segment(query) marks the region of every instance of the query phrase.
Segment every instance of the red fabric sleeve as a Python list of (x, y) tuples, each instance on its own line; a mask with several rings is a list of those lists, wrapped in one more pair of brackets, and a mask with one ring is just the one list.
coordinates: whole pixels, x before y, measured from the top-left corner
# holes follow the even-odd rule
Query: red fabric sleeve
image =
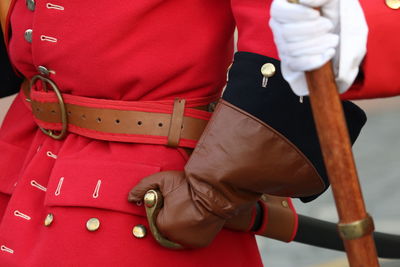
[(232, 9), (238, 30), (238, 43), (237, 45), (238, 51), (251, 52), (274, 58), (278, 58), (277, 50), (273, 40), (273, 36), (268, 24), (269, 24), (271, 0), (231, 0)]
[(399, 15), (399, 10), (390, 9), (386, 5), (384, 1), (379, 1), (359, 0), (362, 6), (369, 26), (369, 31), (367, 47), (367, 52), (361, 68), (360, 78), (349, 91), (342, 95), (342, 98), (349, 99), (361, 99), (387, 97), (391, 96), (400, 95), (400, 77), (398, 69), (400, 64), (400, 56), (397, 50), (400, 46), (400, 24), (398, 23)]
[[(399, 10), (394, 10), (387, 7), (384, 1), (379, 1), (359, 0), (362, 6), (366, 17), (369, 28), (369, 33), (367, 47), (368, 52), (362, 64), (359, 77), (353, 86), (346, 93), (342, 95), (342, 99), (362, 99), (387, 97), (400, 95), (400, 76), (398, 70), (400, 63), (400, 57), (397, 50), (400, 45), (400, 35), (396, 33), (400, 32), (400, 25), (398, 21)], [(236, 22), (238, 30), (238, 51), (251, 52), (278, 59), (278, 55), (276, 47), (273, 40), (273, 36), (268, 24), (270, 13), (271, 0), (231, 0), (232, 9)]]

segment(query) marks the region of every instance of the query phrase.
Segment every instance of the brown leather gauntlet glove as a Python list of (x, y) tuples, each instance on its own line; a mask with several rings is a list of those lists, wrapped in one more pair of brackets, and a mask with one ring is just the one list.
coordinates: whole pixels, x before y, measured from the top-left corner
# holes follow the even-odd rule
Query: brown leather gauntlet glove
[(264, 194), (252, 209), (249, 209), (241, 212), (236, 216), (226, 221), (224, 228), (237, 231), (246, 232), (253, 232), (254, 234), (285, 242), (291, 242), (296, 235), (298, 227), (298, 216), (290, 198), (273, 196)]
[(290, 142), (284, 137), (266, 124), (249, 114), (225, 101), (221, 100), (187, 164), (184, 172), (172, 171), (157, 173), (142, 180), (129, 194), (129, 201), (140, 201), (149, 189), (159, 189), (164, 197), (164, 205), (159, 214), (156, 223), (161, 233), (168, 239), (188, 247), (200, 247), (207, 246), (228, 220), (245, 210), (251, 209), (264, 193), (280, 196), (303, 197), (318, 194), (324, 190), (324, 184), (317, 172), (307, 158)]
[[(148, 189), (159, 189), (164, 197), (164, 204), (155, 223), (164, 237), (188, 247), (201, 247), (209, 244), (227, 221), (231, 228), (241, 230), (249, 228), (235, 228), (232, 223), (243, 214), (248, 214), (263, 194), (287, 197), (299, 197), (303, 201), (310, 201), (315, 198), (327, 188), (329, 184), (324, 166), (308, 98), (304, 97), (301, 102), (281, 76), (279, 68), (279, 61), (260, 55), (244, 52), (238, 52), (229, 73), (229, 81), (223, 96), (189, 160), (183, 172), (162, 172), (143, 179), (129, 194), (129, 201), (141, 201)], [(364, 112), (351, 102), (344, 101), (343, 105), (352, 142), (354, 142), (366, 120)], [(277, 68), (274, 77), (268, 76), (268, 84), (260, 71), (265, 63), (271, 63)], [(269, 230), (273, 229), (270, 223), (271, 218), (264, 221), (264, 225), (270, 225)]]

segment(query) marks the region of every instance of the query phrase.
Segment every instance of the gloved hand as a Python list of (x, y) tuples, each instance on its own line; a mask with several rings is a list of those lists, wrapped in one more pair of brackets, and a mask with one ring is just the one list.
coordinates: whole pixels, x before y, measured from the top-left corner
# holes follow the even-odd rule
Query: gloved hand
[(156, 222), (157, 228), (164, 237), (187, 248), (203, 247), (208, 245), (214, 238), (224, 225), (227, 215), (215, 214), (211, 211), (216, 208), (214, 203), (210, 202), (204, 202), (201, 198), (197, 197), (197, 193), (192, 187), (182, 171), (167, 171), (154, 174), (144, 179), (129, 193), (128, 200), (132, 202), (142, 201), (145, 194), (149, 189), (159, 190), (163, 196), (163, 207), (158, 214)]
[[(310, 201), (323, 192), (329, 185), (323, 164), (320, 149), (308, 99), (304, 99), (304, 103), (300, 103), (280, 74), (279, 62), (274, 59), (247, 52), (238, 52), (229, 73), (229, 81), (222, 99), (218, 104), (209, 122), (183, 171), (170, 171), (157, 173), (143, 179), (130, 193), (128, 199), (132, 202), (141, 201), (148, 190), (157, 188), (164, 197), (164, 204), (156, 219), (156, 225), (162, 236), (186, 247), (203, 247), (210, 243), (223, 226), (238, 230), (247, 230), (252, 229), (273, 238), (290, 241), (295, 230), (295, 219), (285, 219), (286, 224), (279, 221), (272, 222), (272, 218), (294, 218), (295, 214), (289, 209), (282, 211), (278, 207), (283, 200), (278, 200), (276, 196), (299, 197), (304, 201)], [(363, 111), (353, 104), (345, 101), (343, 105), (352, 142), (356, 139), (366, 119)], [(275, 196), (273, 201), (268, 204), (267, 213), (262, 225), (267, 227), (253, 227), (251, 212), (263, 193)], [(267, 62), (276, 66), (277, 70), (274, 76), (269, 78), (267, 89), (262, 86), (263, 76), (259, 70)], [(272, 230), (282, 226), (283, 230)]]
[(164, 197), (164, 205), (157, 217), (156, 224), (159, 230), (164, 237), (185, 247), (203, 247), (208, 245), (224, 225), (226, 221), (234, 217), (242, 211), (251, 209), (260, 198), (263, 193), (280, 196), (303, 197), (319, 194), (324, 190), (325, 186), (317, 171), (308, 159), (291, 143), (284, 137), (269, 126), (246, 112), (222, 100), (218, 104), (210, 121), (185, 167), (184, 171), (169, 171), (157, 173), (143, 179), (139, 183), (129, 194), (128, 200), (132, 202), (141, 201), (148, 190), (153, 189), (159, 189)]
[[(358, 69), (366, 51), (367, 27), (363, 12), (357, 0), (300, 0), (300, 4), (293, 4), (285, 0), (274, 0), (271, 7), (271, 17), (270, 24), (281, 61), (282, 74), (296, 94), (301, 96), (309, 94), (304, 72), (319, 68), (333, 58), (333, 66), (339, 90), (341, 93), (347, 90), (353, 83), (358, 73)], [(320, 11), (315, 9), (320, 7)]]
[(285, 242), (291, 242), (296, 235), (298, 228), (298, 216), (290, 198), (284, 197), (280, 197), (264, 194), (252, 209), (244, 210), (237, 215), (226, 222), (224, 228), (237, 231), (246, 232), (252, 232), (257, 235)]

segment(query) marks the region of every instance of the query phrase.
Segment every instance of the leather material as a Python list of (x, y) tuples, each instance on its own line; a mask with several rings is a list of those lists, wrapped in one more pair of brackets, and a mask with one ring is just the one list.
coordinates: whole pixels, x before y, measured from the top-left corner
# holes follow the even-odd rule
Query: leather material
[[(238, 214), (225, 222), (224, 227), (225, 228), (236, 231), (241, 231), (246, 232), (251, 231), (255, 223), (255, 220), (256, 216), (260, 216), (260, 225), (257, 230), (266, 222), (265, 219), (267, 219), (263, 214), (261, 199), (260, 201), (259, 199), (258, 204), (254, 205), (250, 208), (243, 209), (238, 211)], [(257, 214), (257, 209), (256, 205), (261, 205), (259, 206), (259, 210), (262, 214)]]
[[(236, 107), (226, 102), (221, 100), (189, 160), (185, 167), (185, 172), (172, 171), (156, 173), (144, 179), (130, 192), (128, 200), (132, 202), (142, 200), (146, 192), (151, 189), (159, 189), (164, 197), (164, 205), (159, 214), (156, 223), (160, 231), (166, 238), (188, 247), (203, 247), (209, 245), (226, 221), (236, 216), (242, 211), (251, 209), (263, 193), (295, 197), (312, 195), (321, 192), (324, 188), (321, 178), (306, 157), (292, 144), (288, 140), (264, 123)], [(250, 225), (251, 219), (238, 223), (239, 226)], [(268, 231), (274, 232), (272, 225)]]
[(186, 248), (195, 248), (208, 246), (212, 241), (216, 235), (222, 228), (226, 220), (210, 211), (211, 207), (207, 207), (196, 201), (193, 198), (196, 193), (193, 189), (187, 182), (184, 171), (167, 171), (157, 173), (143, 179), (129, 194), (128, 200), (131, 202), (141, 201), (145, 193), (151, 189), (159, 189), (163, 196), (163, 207), (160, 211), (157, 217), (156, 224), (159, 230), (164, 237), (170, 240), (182, 245)]
[[(280, 197), (264, 194), (260, 200), (256, 203), (261, 206), (260, 213), (260, 226), (255, 230), (255, 234), (285, 242), (291, 242), (293, 239), (297, 231), (297, 214), (291, 202), (291, 199), (286, 197)], [(256, 216), (255, 212), (257, 208), (253, 207), (239, 212), (238, 215), (226, 221), (224, 226), (225, 228), (237, 231), (249, 231), (255, 223), (254, 219)]]
[(185, 107), (185, 102), (187, 102), (183, 99), (175, 99), (174, 104), (173, 111), (170, 124), (168, 135), (168, 144), (166, 145), (173, 147), (177, 147), (180, 139), (183, 126), (183, 122)]
[[(74, 133), (96, 139), (111, 141), (134, 142), (161, 144), (167, 144), (171, 146), (193, 147), (201, 135), (212, 113), (206, 112), (207, 106), (193, 106), (193, 104), (186, 108), (185, 107), (186, 100), (176, 100), (173, 106), (170, 100), (168, 103), (148, 103), (94, 99), (63, 94), (68, 121), (68, 131)], [(61, 130), (61, 109), (58, 100), (53, 92), (29, 91), (27, 88), (27, 82), (25, 81), (23, 88), (26, 95), (36, 122), (40, 127), (51, 130)]]
[(268, 195), (263, 195), (262, 201), (258, 202), (262, 205), (263, 211), (262, 225), (256, 234), (264, 236), (270, 238), (286, 242), (291, 242), (294, 238), (297, 231), (297, 215), (293, 205), (292, 204), (290, 198), (283, 197), (279, 197)]
[[(299, 149), (310, 161), (324, 181), (326, 190), (329, 186), (329, 181), (327, 175), (313, 118), (309, 97), (304, 97), (302, 103), (297, 95), (293, 93), (289, 85), (283, 78), (281, 74), (280, 62), (273, 58), (267, 57), (257, 54), (245, 52), (236, 52), (234, 62), (229, 72), (229, 78), (227, 86), (222, 98), (228, 102), (249, 113), (267, 124), (285, 137)], [(362, 128), (366, 121), (366, 116), (363, 110), (353, 103), (349, 101), (342, 101), (343, 108), (345, 115), (350, 138), (352, 143), (355, 142)], [(263, 76), (260, 70), (265, 63), (270, 63), (274, 65), (276, 69), (275, 75), (269, 78), (265, 88), (262, 86), (263, 82)], [(319, 196), (317, 195), (300, 199), (304, 202), (308, 202)]]
[[(195, 188), (202, 189), (198, 193), (204, 194), (210, 200), (214, 200), (213, 192), (223, 193), (226, 199), (220, 201), (221, 212), (229, 217), (234, 208), (224, 204), (252, 201), (257, 200), (263, 193), (280, 196), (304, 197), (320, 193), (324, 190), (324, 185), (317, 171), (301, 151), (283, 136), (265, 123), (244, 111), (225, 101), (221, 100), (186, 166), (185, 170), (189, 178), (189, 183)], [(240, 188), (240, 192), (225, 186), (230, 184), (235, 185), (235, 189)], [(201, 186), (202, 183), (214, 186)]]

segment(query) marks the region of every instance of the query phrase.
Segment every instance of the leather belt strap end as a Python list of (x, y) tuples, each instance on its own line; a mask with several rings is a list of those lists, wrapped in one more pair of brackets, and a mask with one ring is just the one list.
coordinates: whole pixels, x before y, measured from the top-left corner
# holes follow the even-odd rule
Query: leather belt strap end
[(173, 108), (173, 112), (171, 118), (170, 126), (168, 134), (168, 141), (167, 145), (172, 147), (176, 147), (178, 146), (182, 130), (183, 125), (183, 121), (185, 106), (186, 101), (183, 99), (175, 99)]

